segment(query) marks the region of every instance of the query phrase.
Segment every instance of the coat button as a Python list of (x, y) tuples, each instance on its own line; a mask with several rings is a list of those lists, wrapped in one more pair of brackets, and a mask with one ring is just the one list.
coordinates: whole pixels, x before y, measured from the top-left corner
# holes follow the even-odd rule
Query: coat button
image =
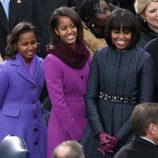
[(32, 103), (35, 104), (36, 102), (36, 100), (33, 100)]
[(38, 141), (36, 141), (35, 140), (34, 145), (37, 145), (38, 143)]
[(34, 128), (33, 131), (36, 132), (38, 131), (38, 128)]
[(36, 85), (34, 85), (30, 88), (35, 89), (36, 89)]
[(37, 118), (37, 114), (34, 114), (34, 116), (32, 116), (36, 119)]
[(83, 75), (81, 75), (81, 79), (83, 79)]

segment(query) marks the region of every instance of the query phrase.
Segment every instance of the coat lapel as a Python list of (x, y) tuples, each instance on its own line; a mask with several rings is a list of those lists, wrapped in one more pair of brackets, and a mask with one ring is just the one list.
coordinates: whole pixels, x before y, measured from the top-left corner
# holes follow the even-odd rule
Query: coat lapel
[(1, 2), (0, 3), (0, 21), (5, 29), (6, 29), (6, 30), (9, 34), (9, 25), (5, 12)]
[(27, 72), (25, 68), (21, 62), (17, 57), (16, 60), (11, 60), (11, 64), (17, 66), (18, 66), (18, 70), (17, 70), (21, 77), (22, 77), (29, 82), (35, 85), (36, 85), (35, 81), (31, 78), (30, 74)]
[(25, 0), (10, 0), (9, 16), (9, 20), (10, 28), (12, 28), (15, 24), (16, 18), (17, 18), (20, 11), (21, 10)]
[(44, 72), (40, 70), (42, 69), (41, 66), (42, 60), (41, 59), (37, 59), (37, 62), (35, 70), (34, 80), (37, 81), (38, 81), (41, 76), (44, 76), (44, 74), (41, 74)]

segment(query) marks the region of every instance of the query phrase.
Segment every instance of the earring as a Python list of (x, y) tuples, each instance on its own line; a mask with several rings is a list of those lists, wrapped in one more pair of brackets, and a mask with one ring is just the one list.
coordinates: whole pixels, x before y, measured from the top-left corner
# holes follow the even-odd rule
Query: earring
[(146, 19), (143, 19), (144, 24), (146, 21)]
[(92, 24), (90, 25), (93, 27), (96, 25)]

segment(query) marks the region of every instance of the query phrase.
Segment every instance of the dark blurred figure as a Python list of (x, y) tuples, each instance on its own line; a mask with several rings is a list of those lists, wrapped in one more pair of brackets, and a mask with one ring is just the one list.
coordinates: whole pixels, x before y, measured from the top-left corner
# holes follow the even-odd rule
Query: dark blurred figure
[(155, 81), (154, 97), (153, 100), (154, 102), (158, 102), (158, 37), (152, 40), (148, 43), (146, 44), (145, 49), (150, 55), (151, 53), (151, 56), (153, 60), (154, 67)]
[[(4, 52), (6, 45), (8, 33), (9, 35), (11, 31), (14, 26), (18, 23), (22, 21), (27, 21), (31, 22), (36, 26), (38, 33), (38, 38), (39, 36), (38, 43), (39, 41), (41, 46), (40, 48), (41, 50), (39, 54), (40, 56), (44, 56), (43, 51), (44, 50), (43, 39), (44, 35), (43, 34), (43, 28), (41, 14), (41, 10), (40, 12), (41, 6), (43, 1), (41, 0), (1, 0), (0, 3), (0, 44), (0, 52), (3, 58), (4, 56)], [(9, 4), (5, 4), (8, 5), (8, 9), (7, 10), (7, 6), (4, 5), (5, 1)]]
[(75, 9), (77, 13), (78, 13), (82, 20), (84, 35), (84, 40), (87, 46), (91, 51), (92, 56), (93, 55), (95, 50), (102, 47), (107, 46), (104, 36), (104, 32), (107, 20), (110, 15), (112, 10), (115, 9), (113, 5), (109, 5), (105, 0), (82, 0), (76, 7)]
[(132, 125), (135, 136), (136, 136), (134, 140), (127, 145), (122, 148), (115, 156), (114, 158), (149, 158), (149, 157), (153, 158), (157, 158), (158, 156), (158, 146), (157, 148), (158, 142), (158, 104), (156, 103), (145, 103), (141, 104), (138, 104), (135, 108), (132, 114), (131, 121), (132, 121)]
[(129, 10), (133, 12), (134, 13), (135, 13), (134, 6), (134, 0), (110, 0), (108, 1), (115, 5), (119, 6), (121, 8)]

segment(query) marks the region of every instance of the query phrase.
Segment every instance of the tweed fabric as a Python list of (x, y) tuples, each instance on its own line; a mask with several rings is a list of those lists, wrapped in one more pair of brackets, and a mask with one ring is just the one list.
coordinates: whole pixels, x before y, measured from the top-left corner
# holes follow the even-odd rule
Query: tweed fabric
[[(100, 50), (95, 54), (91, 64), (90, 75), (88, 81), (88, 86), (86, 96), (86, 100), (88, 117), (91, 128), (91, 130), (88, 126), (81, 142), (83, 144), (86, 155), (86, 158), (90, 158), (102, 157), (109, 158), (113, 156), (113, 154), (107, 154), (103, 156), (97, 152), (97, 146), (95, 141), (97, 141), (95, 137), (102, 131), (104, 131), (113, 136), (113, 135), (117, 136), (120, 140), (118, 145), (118, 149), (123, 145), (127, 143), (131, 140), (132, 136), (130, 117), (135, 105), (120, 103), (107, 102), (103, 100), (98, 100), (99, 91), (109, 95), (126, 96), (133, 96), (137, 97), (137, 102), (149, 102), (152, 100), (153, 92), (153, 65), (151, 57), (149, 54), (139, 47), (128, 51), (118, 52), (108, 47)], [(90, 153), (88, 148), (91, 148)], [(95, 153), (93, 154), (91, 152)]]

